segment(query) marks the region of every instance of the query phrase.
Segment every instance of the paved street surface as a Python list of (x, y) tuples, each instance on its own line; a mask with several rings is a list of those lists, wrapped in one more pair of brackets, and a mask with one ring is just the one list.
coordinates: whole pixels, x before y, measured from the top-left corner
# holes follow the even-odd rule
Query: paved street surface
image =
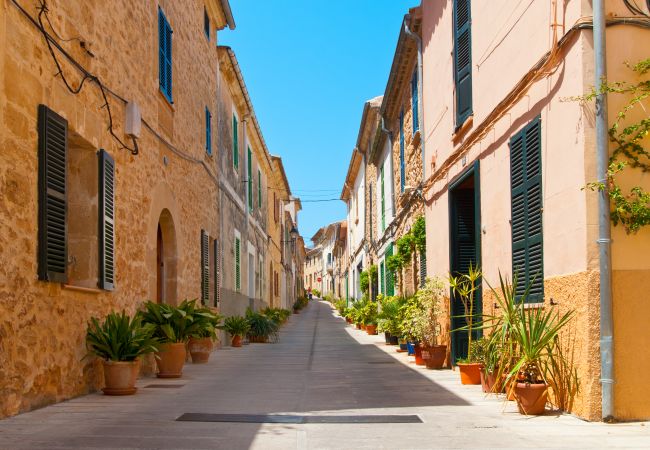
[[(252, 344), (239, 349), (227, 348), (214, 352), (208, 365), (187, 365), (182, 380), (140, 379), (138, 395), (127, 397), (110, 397), (94, 394), (0, 421), (0, 449), (42, 448), (53, 449), (71, 448), (258, 449), (346, 448), (353, 449), (498, 448), (650, 448), (650, 424), (639, 423), (610, 425), (584, 422), (567, 414), (527, 418), (516, 413), (513, 405), (482, 395), (478, 387), (460, 386), (457, 373), (449, 371), (428, 371), (415, 366), (406, 356), (383, 344), (381, 336), (368, 336), (347, 326), (326, 303), (314, 301), (299, 316), (294, 315), (284, 329), (278, 344)], [(360, 424), (191, 422), (175, 420), (186, 413), (277, 415), (290, 415), (284, 420), (271, 416), (276, 421), (294, 422), (302, 419), (293, 416), (352, 416), (373, 415), (416, 415), (423, 423)], [(145, 387), (150, 385), (182, 385), (175, 388)]]

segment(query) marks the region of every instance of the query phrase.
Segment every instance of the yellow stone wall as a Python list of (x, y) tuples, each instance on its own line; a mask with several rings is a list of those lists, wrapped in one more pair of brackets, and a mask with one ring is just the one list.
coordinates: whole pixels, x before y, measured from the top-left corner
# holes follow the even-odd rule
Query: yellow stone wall
[[(171, 235), (175, 242), (176, 279), (168, 300), (200, 297), (200, 233), (202, 228), (217, 237), (217, 188), (212, 178), (216, 170), (214, 159), (205, 153), (204, 107), (216, 108), (216, 85), (217, 62), (214, 27), (209, 42), (203, 31), (203, 3), (160, 1), (173, 29), (173, 106), (164, 99), (158, 89), (158, 61), (157, 2), (118, 0), (108, 2), (48, 1), (50, 19), (58, 34), (67, 39), (77, 37), (88, 43), (91, 55), (82, 50), (77, 39), (60, 44), (82, 65), (98, 76), (110, 90), (140, 105), (143, 118), (162, 139), (143, 126), (137, 157), (120, 148), (107, 132), (107, 117), (97, 85), (88, 81), (79, 95), (70, 94), (64, 87), (40, 33), (9, 0), (0, 0), (0, 157), (0, 260), (0, 418), (92, 391), (100, 386), (101, 378), (97, 363), (83, 358), (86, 323), (91, 316), (102, 316), (112, 310), (134, 311), (144, 300), (156, 297), (156, 236), (159, 217), (165, 209), (173, 224)], [(116, 160), (115, 220), (116, 252), (116, 288), (112, 293), (95, 289), (81, 291), (37, 280), (37, 172), (37, 108), (41, 102), (68, 120), (70, 130), (92, 145), (91, 151), (104, 147)], [(109, 93), (116, 134), (123, 139), (124, 103)], [(79, 84), (79, 74), (59, 53), (65, 75), (75, 87)], [(38, 15), (34, 2), (20, 1), (31, 16)], [(217, 149), (215, 132), (213, 149)]]

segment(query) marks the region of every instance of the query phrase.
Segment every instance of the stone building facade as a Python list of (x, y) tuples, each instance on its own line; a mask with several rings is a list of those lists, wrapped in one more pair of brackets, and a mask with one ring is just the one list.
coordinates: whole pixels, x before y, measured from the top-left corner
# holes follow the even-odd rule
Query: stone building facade
[[(172, 1), (116, 2), (89, 4), (76, 1), (47, 1), (47, 10), (40, 10), (33, 2), (0, 1), (0, 139), (3, 149), (0, 155), (0, 222), (0, 253), (3, 263), (0, 272), (0, 342), (0, 416), (7, 416), (92, 391), (100, 385), (101, 373), (93, 359), (84, 359), (86, 324), (91, 316), (102, 316), (114, 309), (132, 312), (147, 299), (174, 303), (185, 298), (209, 298), (215, 294), (204, 282), (214, 278), (215, 267), (205, 268), (212, 251), (202, 252), (204, 236), (218, 236), (219, 222), (216, 148), (219, 138), (207, 129), (217, 106), (217, 71), (216, 30), (234, 25), (227, 1), (208, 0), (187, 5)], [(52, 23), (51, 28), (39, 29), (37, 16)], [(168, 38), (162, 48), (159, 32)]]
[(319, 279), (320, 277), (322, 280), (323, 271), (322, 260), (322, 251), (319, 246), (315, 246), (306, 250), (306, 254), (304, 266), (305, 286), (308, 291), (316, 289), (320, 291), (321, 287)]
[[(584, 187), (596, 179), (595, 105), (566, 100), (588, 92), (601, 81), (594, 78), (593, 2), (534, 2), (528, 7), (514, 7), (510, 19), (490, 2), (462, 0), (422, 0), (422, 14), (425, 181), (423, 185), (427, 233), (427, 274), (446, 278), (449, 272), (466, 271), (470, 261), (482, 267), (484, 286), (480, 304), (485, 314), (500, 314), (486, 284), (497, 285), (500, 275), (510, 278), (517, 272), (520, 292), (530, 283), (529, 306), (563, 313), (573, 309), (576, 315), (562, 337), (576, 368), (581, 387), (570, 410), (574, 414), (594, 421), (602, 418), (602, 386), (613, 391), (613, 418), (624, 420), (650, 418), (650, 394), (644, 378), (650, 359), (638, 357), (650, 345), (650, 332), (648, 328), (650, 268), (650, 231), (645, 227), (635, 234), (627, 234), (621, 225), (611, 227), (611, 259), (613, 336), (600, 335), (601, 299), (597, 195)], [(605, 1), (608, 80), (612, 82), (639, 81), (626, 64), (647, 59), (647, 18), (628, 9), (623, 1)], [(449, 316), (443, 325), (449, 340), (452, 361), (467, 352), (462, 333), (447, 333), (455, 325)], [(613, 124), (627, 97), (610, 93), (608, 97), (608, 125)], [(630, 171), (620, 179), (625, 191), (635, 184), (648, 190), (648, 178)], [(601, 342), (606, 360), (613, 364), (613, 379), (601, 370)], [(624, 119), (624, 126), (647, 116), (647, 112), (635, 109)], [(496, 47), (490, 47), (496, 29), (509, 29)], [(457, 299), (449, 302), (452, 317), (462, 310)], [(602, 238), (599, 245), (608, 245), (609, 238)]]
[(409, 296), (414, 294), (422, 281), (419, 268), (425, 256), (414, 251), (411, 259), (399, 273), (391, 273), (387, 266), (386, 257), (397, 253), (396, 242), (403, 236), (410, 231), (414, 221), (424, 213), (424, 206), (420, 188), (423, 177), (423, 157), (421, 143), (421, 106), (419, 100), (419, 85), (418, 46), (415, 38), (411, 37), (409, 33), (419, 34), (421, 24), (420, 7), (412, 8), (404, 18), (399, 37), (387, 85), (379, 112), (383, 125), (383, 129), (376, 142), (377, 148), (374, 152), (379, 155), (379, 149), (389, 145), (392, 160), (391, 195), (393, 220), (385, 224), (383, 236), (378, 242), (379, 284), (382, 293)]

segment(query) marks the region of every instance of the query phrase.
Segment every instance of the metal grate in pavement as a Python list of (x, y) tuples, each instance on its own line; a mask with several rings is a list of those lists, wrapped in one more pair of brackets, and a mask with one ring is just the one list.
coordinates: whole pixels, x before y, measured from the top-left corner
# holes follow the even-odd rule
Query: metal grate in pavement
[(220, 414), (198, 413), (186, 413), (176, 419), (177, 421), (200, 422), (255, 423), (290, 424), (374, 424), (397, 423), (423, 423), (420, 417), (416, 415), (342, 415), (338, 416), (312, 415), (292, 415), (270, 414)]
[(184, 387), (184, 384), (152, 384), (145, 386), (145, 388), (179, 388)]

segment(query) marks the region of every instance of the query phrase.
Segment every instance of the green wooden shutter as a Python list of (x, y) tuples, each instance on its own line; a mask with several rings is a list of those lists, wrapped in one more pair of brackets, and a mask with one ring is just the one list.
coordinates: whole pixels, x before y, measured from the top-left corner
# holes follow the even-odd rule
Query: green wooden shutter
[(420, 262), (419, 268), (420, 276), (420, 287), (424, 287), (426, 280), (427, 273), (426, 258), (426, 252), (423, 251), (419, 253), (420, 258), (419, 262)]
[(201, 230), (201, 241), (200, 239), (201, 252), (201, 302), (203, 305), (207, 305), (209, 301), (209, 276), (210, 272), (209, 259), (209, 237), (205, 230)]
[(240, 239), (235, 237), (235, 289), (238, 293), (241, 289), (241, 275), (240, 244)]
[(39, 105), (38, 114), (39, 185), (38, 278), (44, 281), (67, 283), (67, 194), (66, 190), (67, 174), (67, 121), (44, 105)]
[(232, 123), (233, 143), (233, 165), (236, 170), (239, 166), (239, 154), (238, 131), (238, 122), (236, 117), (233, 113)]
[(384, 174), (384, 170), (383, 163), (380, 170), (381, 195), (381, 227), (382, 233), (385, 229), (385, 189)]
[(171, 103), (172, 101), (172, 29), (163, 12), (159, 7), (158, 11), (159, 45), (159, 80), (160, 90)]
[[(395, 296), (395, 274), (391, 271), (386, 268), (386, 296)], [(385, 254), (386, 258), (393, 255), (393, 244), (391, 243), (387, 248)]]
[(258, 170), (258, 183), (257, 187), (258, 195), (258, 208), (261, 208), (262, 204), (262, 187), (261, 172), (262, 171)]
[(212, 142), (211, 133), (211, 112), (206, 105), (205, 112), (205, 148), (208, 155), (212, 155), (212, 149), (211, 140)]
[(531, 303), (542, 302), (544, 297), (543, 274), (542, 209), (541, 148), (541, 121), (539, 116), (512, 138), (509, 144), (511, 156), (511, 198), (512, 256), (513, 274), (517, 274), (518, 281), (516, 294), (520, 296), (524, 294), (527, 286), (531, 284), (527, 301)]
[(472, 113), (472, 78), (471, 55), (471, 11), (470, 6), (471, 0), (454, 0), (454, 64), (456, 96), (456, 126), (460, 127), (464, 122)]
[(214, 270), (214, 306), (218, 307), (220, 303), (220, 283), (221, 261), (219, 243), (218, 239), (215, 239), (213, 243)]
[(248, 147), (247, 156), (248, 156), (247, 165), (247, 181), (248, 201), (249, 211), (253, 211), (253, 190), (252, 167), (252, 153), (250, 147)]
[(115, 285), (114, 275), (115, 241), (114, 204), (115, 168), (115, 164), (114, 160), (105, 150), (101, 149), (98, 154), (99, 170), (99, 216), (98, 220), (99, 226), (99, 234), (98, 238), (99, 248), (99, 288), (106, 290), (113, 290)]
[(400, 191), (404, 193), (406, 172), (405, 167), (405, 147), (404, 124), (404, 111), (401, 109), (399, 119), (399, 140), (400, 162)]
[(385, 295), (386, 294), (385, 287), (385, 264), (383, 260), (380, 264), (380, 292)]

